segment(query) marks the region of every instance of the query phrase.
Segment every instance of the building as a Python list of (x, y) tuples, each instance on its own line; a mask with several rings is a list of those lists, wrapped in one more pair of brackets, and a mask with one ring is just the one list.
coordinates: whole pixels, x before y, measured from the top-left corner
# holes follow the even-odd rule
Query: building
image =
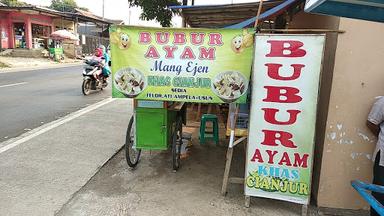
[(85, 11), (76, 9), (76, 11), (72, 13), (66, 12), (62, 12), (43, 7), (35, 6), (27, 6), (13, 7), (0, 5), (0, 18), (1, 42), (2, 48), (12, 49), (17, 48), (35, 49), (40, 48), (48, 48), (51, 42), (50, 35), (54, 30), (65, 29), (77, 35), (78, 31), (77, 27), (79, 23), (92, 23), (96, 26), (100, 27), (104, 29), (108, 29), (109, 25), (116, 23), (121, 23), (121, 21), (110, 20), (102, 18)]
[(62, 15), (61, 13), (48, 9), (35, 6), (17, 7), (0, 6), (0, 18), (1, 38), (2, 48), (26, 48), (30, 49), (33, 48), (48, 47), (49, 36), (51, 32), (53, 32), (55, 28), (55, 20), (60, 19)]

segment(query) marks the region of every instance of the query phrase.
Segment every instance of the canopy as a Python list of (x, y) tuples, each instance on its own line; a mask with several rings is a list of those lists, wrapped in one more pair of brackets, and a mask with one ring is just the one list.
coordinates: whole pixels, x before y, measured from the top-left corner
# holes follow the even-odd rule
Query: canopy
[(75, 41), (79, 40), (77, 36), (70, 32), (66, 30), (60, 30), (53, 32), (50, 36), (50, 38), (57, 40), (75, 40)]
[(344, 17), (360, 19), (371, 21), (384, 22), (384, 0), (307, 0), (305, 7), (306, 12), (337, 16)]
[[(259, 2), (218, 5), (208, 5), (176, 6), (170, 6), (171, 9), (180, 9), (182, 17), (183, 16), (190, 27), (199, 28), (232, 28), (234, 29), (252, 27), (256, 19), (256, 16), (260, 2)], [(272, 20), (274, 21), (275, 17), (291, 8), (298, 5), (305, 0), (265, 0), (263, 3), (262, 10), (259, 19), (261, 21)]]
[[(242, 3), (219, 5), (196, 5), (170, 6), (171, 9), (176, 10), (180, 10), (182, 15), (189, 26), (195, 28), (221, 28), (239, 23), (243, 21), (251, 18), (256, 16), (258, 10), (259, 2), (254, 2), (248, 3)], [(262, 12), (266, 11), (284, 2), (284, 0), (267, 0), (269, 1), (264, 1), (263, 5)]]
[[(286, 0), (278, 5), (270, 9), (269, 9), (261, 14), (260, 13), (259, 20), (262, 21), (267, 20), (268, 18), (276, 16), (282, 13), (290, 7), (291, 7), (302, 2), (302, 0)], [(232, 25), (225, 27), (228, 28), (243, 28), (248, 27), (254, 24), (256, 20), (256, 17), (252, 17), (252, 18), (246, 20), (242, 22)]]

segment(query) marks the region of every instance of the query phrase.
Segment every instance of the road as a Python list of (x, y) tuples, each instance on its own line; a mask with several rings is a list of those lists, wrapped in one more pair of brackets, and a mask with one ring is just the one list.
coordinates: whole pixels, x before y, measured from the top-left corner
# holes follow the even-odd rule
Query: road
[(75, 111), (111, 96), (111, 88), (109, 87), (101, 92), (95, 92), (87, 96), (83, 95), (81, 90), (82, 78), (81, 72), (83, 66), (69, 66), (71, 67), (43, 69), (26, 71), (4, 73), (0, 73), (0, 142), (18, 136), (23, 133), (64, 116)]

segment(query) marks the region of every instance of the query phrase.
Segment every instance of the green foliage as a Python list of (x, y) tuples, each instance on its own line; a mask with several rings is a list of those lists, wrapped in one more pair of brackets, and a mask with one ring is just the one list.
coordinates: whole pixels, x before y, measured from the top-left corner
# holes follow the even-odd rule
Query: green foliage
[(21, 6), (26, 6), (29, 5), (23, 2), (20, 2), (17, 0), (0, 0), (0, 2), (8, 6), (14, 7)]
[(78, 7), (78, 9), (85, 11), (89, 11), (89, 9), (85, 7)]
[(77, 4), (76, 4), (75, 0), (52, 0), (51, 3), (51, 5), (49, 7), (55, 10), (65, 12), (74, 12), (75, 8), (77, 8)]
[(10, 66), (2, 62), (0, 62), (0, 68), (6, 68)]
[(159, 22), (163, 27), (167, 27), (171, 26), (171, 20), (173, 15), (177, 13), (169, 9), (168, 6), (179, 5), (181, 4), (176, 0), (128, 0), (130, 6), (136, 6), (141, 8), (142, 12), (140, 16), (140, 19), (149, 21), (150, 20), (155, 20)]
[(50, 8), (58, 11), (67, 12), (74, 12), (76, 7), (82, 10), (88, 11), (88, 9), (83, 7), (78, 7), (78, 6), (75, 0), (51, 0), (51, 5), (49, 6)]

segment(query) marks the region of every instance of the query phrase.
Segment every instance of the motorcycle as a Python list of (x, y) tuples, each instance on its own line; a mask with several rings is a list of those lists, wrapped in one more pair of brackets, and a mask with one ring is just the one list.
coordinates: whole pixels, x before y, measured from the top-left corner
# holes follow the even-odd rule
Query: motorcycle
[(99, 71), (103, 69), (99, 61), (90, 59), (87, 59), (83, 62), (87, 65), (84, 66), (83, 72), (83, 76), (82, 91), (84, 95), (88, 95), (91, 91), (92, 90), (102, 90), (107, 87), (108, 83), (107, 82), (107, 78), (109, 77), (104, 77), (101, 72), (98, 79), (94, 78), (94, 73)]

